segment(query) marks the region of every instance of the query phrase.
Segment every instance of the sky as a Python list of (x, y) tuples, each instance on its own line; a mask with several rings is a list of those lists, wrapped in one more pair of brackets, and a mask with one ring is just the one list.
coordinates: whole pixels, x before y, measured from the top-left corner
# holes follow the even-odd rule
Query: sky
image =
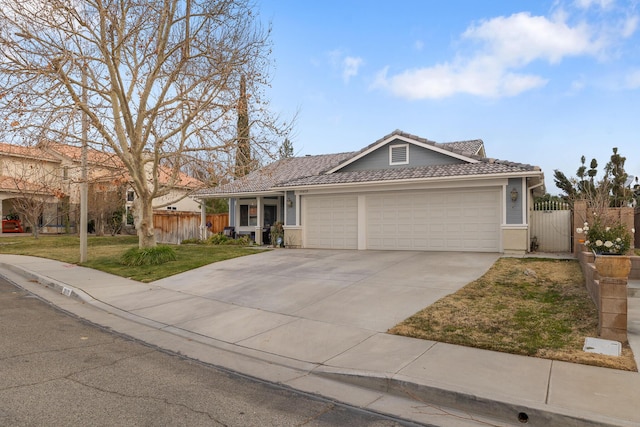
[(272, 28), (271, 40), (273, 44), (270, 97), (272, 109), (286, 119), (298, 114), (292, 139), (295, 155), (322, 154), (359, 150), (397, 129), (437, 142), (483, 139), (488, 157), (539, 166), (544, 171), (547, 193), (561, 194), (552, 181), (555, 168), (573, 177), (582, 157), (597, 159), (601, 171), (616, 147), (626, 159), (625, 170), (631, 175), (640, 175), (640, 0), (504, 0), (500, 1), (456, 0), (341, 0), (255, 0), (261, 21)]

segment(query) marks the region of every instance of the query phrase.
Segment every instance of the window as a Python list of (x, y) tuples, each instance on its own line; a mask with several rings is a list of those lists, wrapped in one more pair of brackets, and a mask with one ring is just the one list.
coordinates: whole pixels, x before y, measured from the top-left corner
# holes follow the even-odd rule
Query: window
[(129, 225), (134, 225), (134, 220), (132, 208), (129, 206), (127, 206), (126, 209), (126, 224)]
[(389, 145), (389, 153), (390, 165), (401, 165), (409, 163), (409, 144), (403, 144), (401, 145)]
[(127, 201), (129, 202), (133, 202), (135, 197), (135, 192), (133, 190), (129, 190), (128, 192), (127, 190)]
[(240, 226), (257, 226), (257, 206), (253, 205), (240, 205)]

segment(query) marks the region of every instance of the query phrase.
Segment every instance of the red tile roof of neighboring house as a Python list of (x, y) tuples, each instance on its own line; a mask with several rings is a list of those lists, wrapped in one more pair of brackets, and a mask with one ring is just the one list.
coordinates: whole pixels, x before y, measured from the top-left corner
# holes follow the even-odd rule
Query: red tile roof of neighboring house
[[(123, 169), (124, 165), (118, 156), (115, 154), (88, 148), (87, 151), (87, 163), (96, 164), (108, 168)], [(81, 162), (82, 147), (58, 143), (51, 141), (47, 141), (38, 145), (44, 150), (50, 152), (54, 152), (67, 158), (73, 161)]]
[[(97, 165), (122, 172), (123, 176), (129, 176), (121, 159), (115, 154), (88, 148), (87, 151), (87, 159), (88, 163)], [(57, 143), (52, 141), (48, 141), (39, 145), (45, 150), (57, 153), (75, 162), (80, 162), (82, 154), (82, 147)], [(204, 186), (203, 182), (184, 173), (179, 172), (178, 179), (175, 184), (176, 187), (189, 188), (196, 188)], [(170, 180), (171, 174), (171, 169), (160, 165), (159, 170), (159, 182), (162, 184), (168, 184)]]
[(37, 147), (31, 147), (12, 144), (4, 143), (0, 143), (0, 153), (15, 156), (27, 158), (32, 158), (56, 162), (60, 162), (57, 158)]
[(57, 193), (52, 189), (44, 188), (42, 184), (35, 183), (17, 178), (5, 176), (0, 176), (0, 190), (14, 193), (18, 193), (25, 192), (42, 194), (47, 195), (54, 195)]

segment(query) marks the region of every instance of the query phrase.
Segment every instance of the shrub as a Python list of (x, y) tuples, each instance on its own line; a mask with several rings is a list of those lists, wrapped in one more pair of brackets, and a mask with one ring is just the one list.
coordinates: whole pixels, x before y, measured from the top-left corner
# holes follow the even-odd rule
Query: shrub
[[(586, 234), (585, 246), (590, 250), (598, 254), (624, 254), (628, 252), (631, 246), (631, 235), (622, 223), (616, 222), (610, 225), (605, 225), (597, 216), (591, 226), (586, 221), (583, 227), (576, 230), (579, 234)], [(635, 229), (631, 229), (632, 233), (635, 233)]]
[(235, 239), (231, 239), (223, 234), (213, 234), (207, 241), (207, 243), (213, 245), (226, 245), (243, 246), (247, 246), (252, 243), (249, 237), (245, 235), (239, 237)]
[(128, 250), (122, 255), (120, 260), (122, 264), (129, 266), (158, 265), (171, 261), (175, 261), (177, 258), (174, 249), (168, 246), (161, 245), (150, 248), (132, 248)]
[(218, 245), (227, 244), (227, 243), (230, 239), (226, 236), (223, 234), (215, 234), (210, 237), (209, 238), (207, 243), (213, 245)]

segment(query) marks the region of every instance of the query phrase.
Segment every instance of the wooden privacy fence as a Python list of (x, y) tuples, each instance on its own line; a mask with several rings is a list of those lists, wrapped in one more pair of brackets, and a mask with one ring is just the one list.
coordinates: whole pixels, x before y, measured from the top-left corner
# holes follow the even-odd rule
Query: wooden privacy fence
[[(178, 244), (187, 239), (200, 239), (200, 227), (201, 217), (200, 213), (190, 212), (156, 211), (154, 214), (154, 227), (157, 241), (163, 243)], [(209, 228), (209, 234), (222, 232), (224, 227), (228, 225), (228, 213), (210, 214), (206, 216), (206, 222), (212, 224)]]
[(572, 228), (571, 224), (572, 218), (572, 213), (568, 204), (561, 202), (541, 202), (535, 204), (531, 213), (531, 239), (535, 239), (538, 246), (536, 251), (543, 252), (571, 252), (571, 246)]

